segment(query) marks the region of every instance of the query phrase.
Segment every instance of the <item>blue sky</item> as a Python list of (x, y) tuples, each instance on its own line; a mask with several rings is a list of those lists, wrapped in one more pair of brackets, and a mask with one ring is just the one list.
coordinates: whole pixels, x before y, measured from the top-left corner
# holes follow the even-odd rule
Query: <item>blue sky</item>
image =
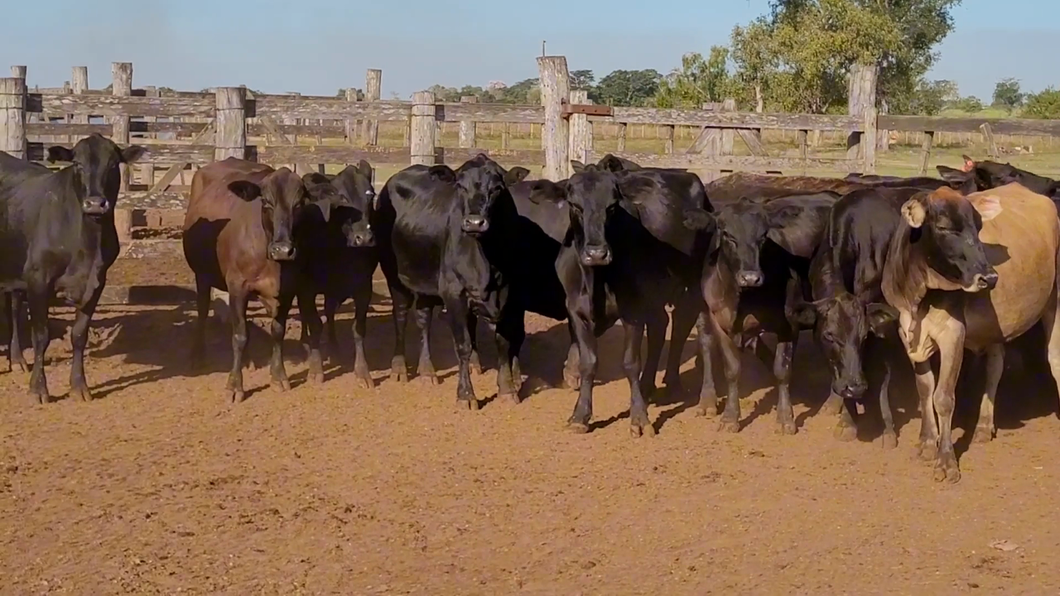
[[(366, 68), (383, 68), (383, 96), (407, 98), (411, 92), (438, 83), (455, 86), (501, 80), (509, 84), (536, 75), (535, 59), (546, 39), (548, 53), (566, 55), (571, 69), (591, 68), (599, 77), (616, 68), (653, 68), (666, 73), (678, 64), (684, 51), (707, 51), (712, 44), (726, 43), (733, 25), (745, 23), (768, 9), (768, 0), (611, 0), (602, 11), (597, 3), (551, 0), (511, 3), (494, 0), (427, 1), (229, 0), (48, 0), (46, 9), (32, 2), (15, 2), (5, 9), (9, 18), (0, 28), (0, 55), (13, 64), (28, 64), (29, 85), (56, 86), (69, 79), (72, 65), (89, 65), (90, 87), (101, 88), (109, 82), (111, 61), (134, 62), (134, 85), (164, 85), (183, 90), (242, 84), (269, 92), (298, 91), (307, 94), (330, 94), (345, 86), (363, 87)], [(1053, 62), (1060, 33), (1060, 0), (966, 0), (955, 12), (956, 29), (939, 48), (941, 56), (932, 77), (957, 79), (962, 92), (988, 99), (997, 80), (1009, 76), (1020, 78), (1025, 89), (1037, 90), (1048, 85), (1060, 86), (1060, 61)]]

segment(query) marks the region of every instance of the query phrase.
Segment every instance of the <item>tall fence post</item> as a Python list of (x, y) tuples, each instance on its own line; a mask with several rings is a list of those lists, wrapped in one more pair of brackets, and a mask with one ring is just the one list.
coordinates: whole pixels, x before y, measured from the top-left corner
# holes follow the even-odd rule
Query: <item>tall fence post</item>
[[(357, 133), (357, 128), (358, 120), (351, 117), (347, 117), (344, 122), (345, 126), (345, 130), (346, 142), (352, 145), (356, 143)], [(360, 100), (357, 89), (353, 88), (347, 88), (345, 91), (345, 98), (347, 102), (354, 103)]]
[[(584, 163), (588, 163), (591, 149), (591, 130), (587, 114), (571, 114), (569, 121), (569, 158)], [(584, 90), (570, 90), (570, 104), (589, 104), (588, 92)]]
[(542, 128), (542, 146), (545, 157), (545, 165), (543, 177), (550, 180), (558, 181), (569, 177), (571, 172), (569, 153), (569, 137), (568, 124), (562, 115), (563, 103), (569, 101), (570, 89), (568, 66), (564, 56), (542, 56), (537, 59), (540, 79), (541, 101), (544, 108), (544, 122)]
[(434, 93), (427, 91), (414, 92), (412, 99), (410, 130), (410, 158), (411, 164), (436, 165), (436, 107)]
[[(87, 66), (76, 66), (72, 68), (71, 87), (71, 93), (74, 95), (82, 95), (89, 89), (88, 70)], [(88, 124), (89, 120), (88, 116), (84, 114), (74, 114), (70, 116), (70, 121), (75, 124)], [(70, 143), (75, 143), (83, 137), (82, 135), (70, 135), (68, 138)]]
[[(458, 146), (461, 148), (474, 148), (476, 145), (476, 122), (473, 120), (467, 120), (459, 122), (459, 135)], [(472, 104), (477, 103), (478, 98), (474, 96), (463, 96), (460, 100), (461, 103), (467, 103)]]
[[(131, 96), (132, 91), (133, 65), (127, 62), (113, 62), (112, 67), (112, 96)], [(114, 142), (123, 146), (129, 144), (130, 139), (129, 115), (118, 115), (111, 118), (112, 132), (111, 137)], [(126, 192), (129, 188), (131, 174), (126, 165), (122, 163), (121, 170), (121, 191)]]
[(25, 127), (26, 119), (25, 105), (26, 93), (25, 79), (16, 77), (0, 78), (0, 150), (20, 159), (27, 159), (26, 131)]
[(246, 87), (217, 87), (215, 94), (215, 142), (214, 159), (218, 161), (231, 157), (239, 159), (246, 159), (246, 118), (245, 114), (246, 94)]
[(864, 172), (867, 174), (875, 174), (876, 170), (876, 166), (878, 114), (877, 110), (874, 106), (866, 107), (863, 117), (864, 123), (864, 131), (862, 139), (862, 144), (864, 163)]
[[(381, 83), (382, 71), (379, 69), (368, 69), (366, 74), (365, 97), (365, 101), (370, 102), (380, 101), (381, 97)], [(378, 144), (378, 121), (373, 119), (364, 119), (363, 138), (367, 146), (374, 146)]]
[[(848, 114), (862, 121), (868, 108), (875, 109), (877, 92), (878, 65), (873, 64), (853, 64), (849, 75), (848, 94)], [(877, 141), (875, 134), (870, 138), (863, 133), (853, 132), (847, 138), (847, 159), (853, 161), (864, 157), (865, 153), (864, 148), (870, 142), (875, 145)]]

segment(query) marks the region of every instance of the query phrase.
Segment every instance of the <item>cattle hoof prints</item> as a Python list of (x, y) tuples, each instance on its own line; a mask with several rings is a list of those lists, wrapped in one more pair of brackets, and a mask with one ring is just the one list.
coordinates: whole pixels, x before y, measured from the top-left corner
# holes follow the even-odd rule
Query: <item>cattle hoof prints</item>
[(834, 428), (833, 435), (836, 440), (843, 442), (853, 442), (857, 437), (857, 430), (856, 426), (847, 425), (840, 423)]
[(897, 440), (896, 434), (892, 433), (884, 433), (881, 438), (881, 444), (883, 448), (889, 450), (896, 449), (898, 445)]

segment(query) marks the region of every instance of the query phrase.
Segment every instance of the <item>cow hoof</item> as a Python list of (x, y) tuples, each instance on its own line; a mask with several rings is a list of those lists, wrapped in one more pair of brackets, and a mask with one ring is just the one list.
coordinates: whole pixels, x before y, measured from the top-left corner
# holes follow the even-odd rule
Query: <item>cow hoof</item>
[(476, 411), (480, 409), (480, 405), (477, 399), (472, 398), (470, 399), (463, 399), (457, 398), (457, 408), (460, 409), (472, 411)]
[(952, 484), (960, 481), (961, 475), (955, 457), (951, 454), (944, 456), (939, 459), (935, 466), (934, 473), (934, 479), (938, 482), (946, 481)]
[(514, 405), (518, 405), (522, 402), (517, 392), (513, 393), (509, 393), (501, 396), (502, 397), (506, 397), (506, 399)]
[(981, 424), (977, 426), (972, 437), (972, 441), (976, 443), (987, 443), (992, 441), (995, 435), (995, 429), (988, 425)]
[(375, 386), (374, 382), (370, 375), (364, 374), (356, 374), (355, 377), (355, 381), (358, 386), (363, 389), (370, 390), (374, 388)]
[(779, 435), (788, 435), (788, 436), (797, 434), (797, 429), (796, 425), (794, 421), (790, 421), (786, 422), (778, 423), (775, 433)]
[(571, 433), (576, 434), (587, 434), (589, 431), (589, 425), (585, 423), (569, 421), (566, 426), (566, 430)]
[(307, 382), (313, 384), (319, 385), (324, 383), (324, 373), (321, 371), (310, 372), (307, 376)]
[(632, 423), (630, 427), (630, 433), (632, 438), (639, 438), (643, 436), (654, 437), (656, 434), (654, 427), (650, 422), (642, 422), (640, 423)]
[(821, 408), (821, 412), (826, 415), (837, 416), (840, 412), (844, 404), (842, 399), (834, 396), (828, 398), (828, 399)]
[(408, 375), (406, 371), (402, 370), (392, 370), (390, 376), (390, 380), (400, 383), (408, 383)]
[(78, 388), (71, 387), (70, 393), (71, 397), (76, 396), (78, 397), (80, 401), (84, 402), (93, 401), (93, 396), (88, 388), (88, 387), (83, 386)]
[(857, 429), (855, 426), (843, 425), (841, 424), (836, 426), (833, 432), (833, 435), (836, 440), (843, 442), (853, 442), (857, 437)]
[(39, 405), (45, 405), (50, 403), (50, 396), (46, 394), (41, 394), (33, 392), (30, 392), (31, 403)]
[(469, 365), (470, 371), (472, 374), (481, 375), (483, 372), (483, 368), (481, 364), (479, 356), (477, 352), (473, 352), (470, 358)]
[(921, 461), (928, 462), (934, 462), (937, 458), (937, 448), (934, 442), (928, 441), (918, 443), (917, 450), (917, 456)]
[(434, 386), (438, 385), (439, 381), (436, 375), (432, 374), (421, 374), (416, 377), (418, 383)]
[(10, 371), (13, 372), (17, 370), (18, 372), (25, 373), (29, 372), (28, 364), (24, 361), (12, 361), (10, 364)]
[(281, 379), (272, 379), (271, 383), (272, 387), (276, 388), (277, 390), (286, 392), (291, 390), (291, 385), (289, 380), (285, 378)]
[(881, 440), (882, 447), (885, 449), (890, 450), (897, 448), (897, 435), (893, 432), (886, 432), (882, 435)]
[(719, 423), (718, 428), (719, 432), (738, 433), (740, 430), (740, 424), (738, 420), (727, 420), (723, 418)]
[(242, 403), (245, 399), (245, 392), (242, 390), (229, 390), (229, 397), (230, 403), (234, 404), (238, 404)]
[(714, 418), (718, 415), (717, 408), (716, 404), (714, 405), (700, 405), (695, 408), (695, 416), (698, 417)]

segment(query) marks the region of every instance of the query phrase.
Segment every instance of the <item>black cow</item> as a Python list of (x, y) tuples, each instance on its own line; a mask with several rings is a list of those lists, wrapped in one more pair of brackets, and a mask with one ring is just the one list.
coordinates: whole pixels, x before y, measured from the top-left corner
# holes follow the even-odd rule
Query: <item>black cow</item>
[[(481, 153), (455, 170), (444, 165), (428, 166), (414, 165), (399, 172), (389, 179), (379, 196), (374, 227), (381, 265), (388, 282), (393, 303), (396, 341), (391, 376), (403, 381), (407, 374), (404, 356), (404, 330), (408, 309), (414, 305), (421, 341), (418, 375), (437, 383), (429, 352), (430, 327), (433, 307), (443, 304), (448, 312), (460, 366), (457, 394), (458, 403), (476, 410), (479, 405), (470, 381), (471, 340), (468, 329), (468, 314), (474, 313), (485, 318), (495, 329), (508, 294), (507, 280), (502, 278), (486, 258), (480, 239), (491, 230), (491, 206), (501, 198), (511, 201), (507, 186), (524, 178), (530, 172), (521, 166), (507, 170)], [(498, 366), (498, 394), (517, 398), (518, 388), (510, 367)], [(508, 354), (510, 349), (508, 339), (497, 329), (498, 354)]]
[[(613, 307), (624, 322), (625, 346), (623, 365), (631, 391), (630, 421), (632, 435), (655, 434), (648, 417), (644, 395), (652, 390), (667, 324), (665, 305), (675, 305), (674, 340), (682, 345), (703, 306), (697, 294), (698, 274), (706, 238), (682, 224), (684, 216), (707, 218), (709, 203), (697, 176), (678, 171), (647, 169), (615, 172), (603, 167), (572, 162), (575, 173), (570, 179), (556, 183), (542, 181), (531, 190), (530, 201), (566, 211), (569, 223), (554, 267), (566, 294), (566, 307), (579, 349), (580, 388), (578, 400), (568, 425), (574, 432), (587, 432), (592, 415), (592, 390), (597, 360), (596, 338), (612, 321)], [(648, 363), (641, 371), (640, 346), (646, 326), (648, 330)], [(705, 385), (711, 382), (709, 358), (703, 356)], [(701, 355), (706, 348), (706, 334), (700, 334)]]
[(940, 175), (955, 185), (971, 182), (972, 188), (970, 192), (988, 190), (1016, 182), (1034, 192), (1051, 198), (1055, 201), (1060, 200), (1060, 182), (1053, 179), (1035, 174), (1015, 167), (1008, 163), (1004, 164), (988, 160), (976, 162), (966, 155), (961, 155), (965, 163), (961, 169), (951, 168), (943, 165), (935, 166)]
[[(329, 349), (333, 352), (338, 348), (334, 317), (337, 309), (345, 300), (352, 298), (355, 304), (354, 341), (354, 377), (363, 388), (374, 387), (365, 356), (364, 343), (369, 306), (372, 294), (372, 277), (379, 261), (371, 220), (377, 200), (371, 180), (372, 168), (367, 161), (362, 160), (355, 166), (349, 166), (333, 177), (311, 172), (303, 178), (312, 201), (335, 192), (343, 199), (331, 213), (329, 221), (324, 221), (321, 213), (311, 210), (298, 230), (302, 265), (301, 270), (306, 277), (303, 282), (312, 288), (306, 295), (315, 297), (318, 292), (325, 295), (324, 309), (327, 325)], [(303, 325), (303, 342), (308, 344), (308, 326)]]
[(99, 134), (94, 134), (79, 141), (72, 149), (60, 146), (48, 147), (49, 162), (73, 162), (55, 173), (43, 166), (0, 153), (0, 282), (5, 290), (25, 289), (29, 306), (34, 356), (29, 392), (44, 404), (50, 399), (44, 369), (45, 353), (49, 343), (48, 316), (49, 302), (59, 290), (78, 309), (71, 333), (73, 356), (70, 377), (70, 393), (86, 401), (92, 398), (83, 367), (89, 325), (106, 282), (106, 272), (118, 256), (119, 246), (114, 221), (114, 209), (120, 185), (120, 163), (134, 163), (145, 152), (144, 148), (133, 145), (122, 148)]
[(8, 358), (9, 362), (9, 370), (13, 371), (17, 368), (20, 372), (28, 372), (28, 365), (23, 354), (21, 329), (25, 329), (28, 318), (25, 308), (25, 292), (21, 290), (13, 290), (8, 292), (0, 292), (0, 314), (5, 325), (5, 332), (10, 333)]
[[(898, 341), (895, 324), (896, 311), (884, 301), (880, 284), (891, 240), (900, 223), (900, 207), (924, 189), (917, 188), (879, 188), (856, 190), (844, 196), (833, 206), (822, 240), (811, 262), (810, 273), (813, 301), (795, 306), (796, 318), (801, 325), (815, 327), (815, 335), (832, 368), (831, 394), (823, 411), (841, 414), (835, 435), (841, 440), (853, 440), (856, 436), (851, 400), (859, 400), (869, 388), (878, 388), (881, 414), (884, 423), (883, 446), (893, 449), (897, 442), (888, 396), (888, 387), (893, 365), (887, 356), (889, 344)], [(864, 363), (871, 365), (864, 371)]]
[[(791, 364), (799, 329), (792, 307), (808, 299), (807, 280), (810, 257), (818, 244), (829, 212), (839, 195), (831, 191), (816, 194), (792, 196), (755, 201), (745, 198), (721, 207), (717, 214), (700, 220), (690, 217), (688, 223), (692, 227), (716, 225), (716, 230), (703, 266), (702, 292), (706, 302), (711, 344), (718, 341), (725, 364), (728, 394), (720, 425), (721, 430), (737, 433), (740, 429), (740, 411), (738, 383), (740, 368), (740, 349), (746, 334), (758, 335), (766, 331), (777, 334), (778, 341), (773, 370), (778, 382), (777, 431), (782, 434), (794, 434), (796, 429), (789, 389)], [(700, 410), (701, 415), (714, 416), (717, 412), (717, 396), (713, 392), (701, 395)]]

